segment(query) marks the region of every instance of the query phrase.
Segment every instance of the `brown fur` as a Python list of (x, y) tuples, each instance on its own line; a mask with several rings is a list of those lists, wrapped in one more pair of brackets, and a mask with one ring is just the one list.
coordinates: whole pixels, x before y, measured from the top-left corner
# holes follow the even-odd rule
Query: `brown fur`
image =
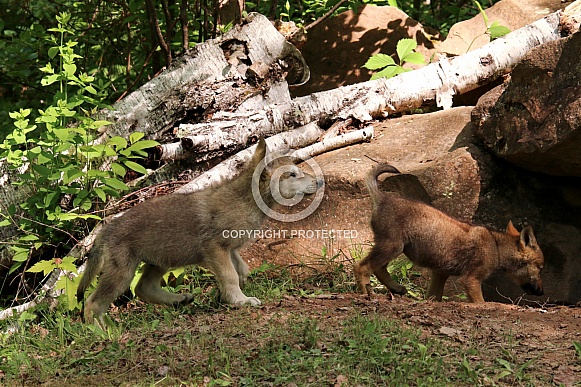
[(391, 278), (386, 269), (390, 261), (403, 253), (414, 263), (431, 270), (431, 280), (426, 297), (441, 300), (445, 283), (449, 276), (459, 276), (459, 282), (464, 288), (471, 302), (484, 302), (481, 287), (483, 281), (496, 270), (503, 270), (513, 277), (528, 294), (543, 295), (542, 281), (540, 275), (544, 262), (543, 254), (538, 245), (531, 226), (527, 226), (519, 233), (510, 221), (505, 234), (459, 221), (426, 204), (401, 197), (395, 193), (381, 192), (378, 187), (377, 178), (383, 173), (400, 173), (396, 168), (387, 164), (380, 164), (371, 170), (365, 179), (373, 204), (371, 224), (374, 233), (375, 245), (369, 254), (363, 259), (355, 264), (354, 271), (359, 290), (371, 294), (370, 275), (374, 274), (382, 284), (395, 293), (404, 294), (407, 290)]
[[(107, 223), (97, 237), (77, 292), (77, 299), (82, 300), (86, 290), (95, 277), (100, 274), (98, 285), (85, 304), (85, 317), (90, 322), (94, 316), (100, 317), (117, 297), (128, 288), (140, 261), (146, 262), (142, 276), (135, 289), (136, 294), (143, 300), (150, 303), (173, 304), (191, 300), (192, 294), (173, 294), (161, 289), (160, 281), (169, 268), (196, 264), (207, 268), (213, 272), (218, 283), (222, 300), (233, 305), (260, 305), (260, 299), (245, 296), (240, 288), (245, 282), (249, 272), (248, 266), (240, 257), (238, 250), (249, 241), (249, 237), (224, 238), (224, 230), (259, 230), (265, 215), (255, 202), (252, 192), (252, 184), (259, 184), (261, 197), (271, 209), (275, 203), (270, 188), (271, 177), (277, 168), (288, 170), (277, 179), (278, 188), (283, 197), (289, 198), (300, 192), (310, 194), (319, 189), (320, 183), (311, 176), (302, 173), (289, 157), (271, 154), (266, 146), (265, 140), (261, 139), (251, 160), (238, 177), (217, 187), (189, 194), (173, 194), (148, 200), (129, 210), (122, 216), (114, 219)], [(253, 173), (263, 158), (267, 166), (257, 180)]]

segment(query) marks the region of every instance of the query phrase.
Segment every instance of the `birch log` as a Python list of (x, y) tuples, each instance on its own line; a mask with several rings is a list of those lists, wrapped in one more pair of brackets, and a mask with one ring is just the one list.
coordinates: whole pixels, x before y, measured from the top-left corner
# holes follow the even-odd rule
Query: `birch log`
[[(279, 152), (291, 148), (301, 148), (295, 150), (288, 154), (291, 157), (298, 163), (322, 153), (342, 147), (364, 141), (370, 141), (374, 134), (373, 127), (369, 127), (326, 139), (320, 142), (315, 142), (324, 133), (319, 127), (312, 123), (307, 126), (284, 132), (266, 139), (267, 145), (271, 151)], [(201, 190), (213, 185), (221, 182), (238, 174), (243, 166), (252, 156), (256, 148), (256, 144), (241, 151), (213, 168), (203, 173), (196, 178), (176, 191), (178, 193), (189, 193)]]
[(250, 97), (272, 103), (272, 96), (263, 91), (270, 89), (270, 85), (260, 85), (261, 77), (250, 76), (252, 68), (248, 63), (265, 65), (270, 71), (267, 81), (281, 84), (276, 90), (285, 89), (288, 97), (286, 77), (290, 84), (302, 84), (309, 78), (309, 71), (300, 53), (296, 48), (286, 41), (265, 16), (258, 14), (249, 14), (244, 24), (235, 26), (223, 36), (196, 45), (192, 51), (175, 61), (172, 67), (113, 105), (113, 109), (102, 111), (99, 117), (115, 123), (103, 129), (111, 136), (116, 135), (127, 137), (129, 133), (137, 130), (145, 133), (148, 138), (159, 139), (174, 127), (176, 123), (185, 119), (206, 119), (213, 111), (228, 110), (233, 111)]
[[(428, 101), (435, 101), (437, 105), (446, 108), (450, 107), (453, 94), (466, 92), (489, 82), (510, 71), (530, 49), (544, 43), (560, 39), (560, 12), (557, 12), (517, 30), (478, 49), (454, 58), (442, 58), (437, 62), (417, 70), (401, 74), (393, 78), (370, 81), (322, 92), (265, 107), (251, 114), (217, 113), (209, 122), (180, 126), (179, 131), (182, 136), (197, 136), (198, 143), (203, 143), (201, 136), (209, 138), (219, 136), (223, 138), (234, 138), (236, 132), (242, 138), (257, 133), (276, 133), (312, 122), (331, 122), (338, 119), (346, 119), (352, 117), (361, 121), (365, 121), (420, 107)], [(209, 141), (207, 151), (213, 150)], [(218, 131), (225, 133), (217, 135)]]
[[(238, 174), (243, 166), (252, 156), (256, 148), (256, 144), (237, 153), (226, 160), (200, 175), (176, 191), (178, 193), (189, 193), (201, 190), (221, 182)], [(292, 148), (301, 148), (313, 143), (325, 132), (312, 122), (311, 124), (296, 129), (281, 133), (266, 139), (267, 146), (272, 151), (280, 151)]]

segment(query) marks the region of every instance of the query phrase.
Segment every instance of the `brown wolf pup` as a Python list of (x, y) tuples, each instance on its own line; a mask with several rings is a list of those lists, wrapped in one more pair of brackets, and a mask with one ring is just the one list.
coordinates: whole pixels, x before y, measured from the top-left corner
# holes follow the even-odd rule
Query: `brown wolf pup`
[[(84, 313), (86, 321), (92, 321), (94, 316), (100, 318), (114, 300), (128, 288), (140, 261), (145, 263), (142, 276), (135, 289), (137, 296), (148, 303), (173, 304), (190, 301), (192, 294), (173, 294), (161, 289), (160, 281), (169, 268), (196, 264), (207, 268), (213, 272), (218, 283), (222, 301), (234, 305), (261, 305), (260, 299), (248, 297), (240, 290), (249, 273), (248, 265), (241, 259), (238, 250), (251, 239), (251, 235), (240, 231), (251, 231), (259, 229), (265, 215), (254, 200), (252, 187), (258, 187), (260, 196), (270, 209), (275, 203), (272, 192), (288, 199), (300, 193), (313, 194), (323, 183), (313, 177), (302, 172), (289, 157), (271, 153), (267, 147), (265, 141), (261, 139), (252, 158), (247, 164), (240, 175), (220, 186), (189, 194), (173, 194), (148, 200), (127, 211), (123, 216), (113, 219), (103, 227), (95, 242), (77, 292), (77, 299), (81, 301), (87, 288), (99, 273), (100, 278), (96, 289), (87, 300)], [(271, 178), (277, 169), (280, 179), (272, 179), (276, 187), (271, 187)], [(256, 168), (262, 168), (261, 172), (254, 174)]]
[(401, 173), (394, 167), (387, 164), (379, 164), (370, 171), (366, 178), (366, 182), (373, 204), (371, 224), (374, 235), (375, 243), (370, 253), (363, 259), (355, 264), (354, 273), (360, 292), (371, 294), (370, 275), (374, 274), (384, 286), (394, 293), (405, 294), (407, 290), (391, 278), (386, 269), (389, 262), (402, 253), (417, 265), (431, 269), (431, 280), (426, 296), (441, 301), (445, 283), (449, 276), (459, 276), (459, 283), (464, 287), (470, 302), (484, 302), (481, 287), (483, 281), (496, 270), (506, 271), (519, 283), (525, 292), (536, 295), (543, 295), (543, 288), (540, 273), (543, 268), (544, 256), (529, 225), (519, 233), (510, 221), (505, 233), (491, 231), (483, 227), (461, 222), (426, 204), (401, 197), (395, 193), (379, 191), (377, 177), (384, 173)]

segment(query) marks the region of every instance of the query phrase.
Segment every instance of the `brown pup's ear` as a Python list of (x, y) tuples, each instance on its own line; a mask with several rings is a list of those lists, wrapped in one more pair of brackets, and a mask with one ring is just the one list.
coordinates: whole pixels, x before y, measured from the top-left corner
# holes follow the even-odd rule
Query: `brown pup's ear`
[(520, 234), (513, 224), (510, 220), (507, 226), (506, 233), (513, 236), (520, 236)]
[(533, 230), (531, 226), (528, 226), (524, 228), (520, 234), (520, 244), (522, 248), (527, 247), (533, 247), (538, 246), (535, 235), (534, 236)]

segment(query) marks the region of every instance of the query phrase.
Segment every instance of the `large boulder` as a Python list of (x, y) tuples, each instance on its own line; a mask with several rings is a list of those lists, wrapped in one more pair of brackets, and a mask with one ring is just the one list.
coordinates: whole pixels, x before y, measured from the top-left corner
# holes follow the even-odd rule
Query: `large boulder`
[(411, 38), (416, 40), (418, 44), (417, 51), (422, 53), (427, 61), (436, 51), (437, 46), (441, 39), (439, 33), (432, 29), (423, 26), (395, 7), (367, 5), (360, 8), (357, 12), (350, 10), (328, 19), (309, 30), (307, 44), (300, 50), (311, 71), (311, 79), (304, 85), (297, 88), (292, 91), (295, 96), (301, 96), (342, 86), (361, 82), (369, 80), (372, 72), (362, 67), (372, 54), (381, 53), (389, 55), (394, 54), (396, 45), (399, 40), (405, 38)]
[[(512, 31), (518, 29), (564, 7), (562, 0), (531, 0), (527, 1), (511, 0), (502, 0), (495, 4), (491, 7), (484, 10), (490, 24), (495, 21), (501, 25), (507, 27)], [(490, 39), (486, 33), (487, 27), (481, 14), (479, 14), (468, 20), (457, 23), (451, 28), (446, 39), (439, 47), (439, 52), (449, 55), (458, 56), (489, 43)]]
[(516, 165), (529, 170), (557, 176), (572, 176), (581, 177), (581, 99), (581, 31), (568, 38), (548, 43), (531, 50), (521, 62), (515, 67), (507, 84), (500, 86), (481, 99), (474, 110), (472, 119), (477, 127), (477, 134), (492, 152)]

